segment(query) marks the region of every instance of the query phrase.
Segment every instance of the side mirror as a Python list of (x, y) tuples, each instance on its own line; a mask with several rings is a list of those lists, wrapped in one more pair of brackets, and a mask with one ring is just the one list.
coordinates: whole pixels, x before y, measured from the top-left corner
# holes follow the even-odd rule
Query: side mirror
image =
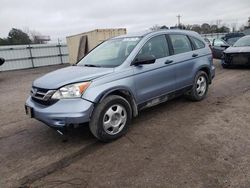
[(133, 64), (136, 65), (147, 64), (151, 64), (155, 63), (156, 59), (155, 56), (151, 55), (144, 55), (142, 56), (138, 56), (135, 60)]
[(4, 58), (0, 58), (0, 67), (5, 61), (5, 59)]

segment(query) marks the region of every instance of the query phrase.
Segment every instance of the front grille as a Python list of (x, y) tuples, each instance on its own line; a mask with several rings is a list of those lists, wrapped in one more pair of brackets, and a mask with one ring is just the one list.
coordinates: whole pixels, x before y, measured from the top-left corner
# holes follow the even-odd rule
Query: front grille
[(51, 99), (52, 96), (55, 92), (55, 90), (50, 90), (41, 88), (33, 87), (32, 88), (30, 94), (31, 94), (32, 100), (36, 102), (37, 103), (48, 106), (49, 105), (51, 105), (58, 101), (59, 100), (55, 100)]
[(231, 64), (232, 58), (232, 54), (228, 54), (224, 53), (224, 61), (227, 63)]
[(234, 64), (243, 65), (250, 64), (250, 53), (234, 53), (230, 54), (224, 54), (224, 59), (227, 64)]
[(49, 106), (56, 103), (58, 100), (54, 99), (50, 99), (46, 101), (37, 99), (38, 98), (31, 97), (33, 101), (37, 103), (45, 106)]

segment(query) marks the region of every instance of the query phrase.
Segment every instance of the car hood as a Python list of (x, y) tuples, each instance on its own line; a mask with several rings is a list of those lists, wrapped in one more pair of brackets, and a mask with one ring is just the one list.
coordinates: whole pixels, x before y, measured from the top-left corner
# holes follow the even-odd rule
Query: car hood
[(35, 87), (47, 89), (57, 89), (65, 85), (78, 82), (93, 80), (93, 79), (112, 73), (114, 70), (114, 68), (103, 68), (97, 67), (99, 68), (93, 67), (75, 66), (71, 66), (69, 67), (63, 68), (49, 73), (37, 79), (33, 82), (33, 86)]
[(223, 52), (228, 53), (241, 53), (250, 52), (250, 46), (240, 47), (233, 47), (233, 46), (228, 48)]

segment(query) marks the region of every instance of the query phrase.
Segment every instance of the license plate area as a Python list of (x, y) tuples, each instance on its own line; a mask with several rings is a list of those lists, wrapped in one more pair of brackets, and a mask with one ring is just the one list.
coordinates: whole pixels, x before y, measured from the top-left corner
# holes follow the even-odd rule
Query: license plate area
[(25, 110), (26, 114), (27, 115), (31, 118), (35, 117), (34, 116), (33, 108), (29, 107), (30, 106), (25, 106)]

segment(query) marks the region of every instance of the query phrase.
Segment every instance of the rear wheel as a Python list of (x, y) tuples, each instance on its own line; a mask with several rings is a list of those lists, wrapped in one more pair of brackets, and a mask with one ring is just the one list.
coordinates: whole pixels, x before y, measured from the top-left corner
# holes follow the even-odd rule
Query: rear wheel
[(187, 95), (188, 98), (193, 101), (200, 101), (204, 99), (206, 97), (208, 89), (208, 76), (204, 71), (200, 71), (196, 74), (194, 83), (192, 88)]
[(132, 112), (131, 107), (128, 101), (122, 97), (120, 96), (115, 95), (111, 95), (106, 98), (98, 105), (94, 111), (89, 125), (90, 129), (90, 130), (95, 137), (100, 140), (106, 142), (111, 141), (120, 137), (126, 133), (128, 129), (132, 116)]

